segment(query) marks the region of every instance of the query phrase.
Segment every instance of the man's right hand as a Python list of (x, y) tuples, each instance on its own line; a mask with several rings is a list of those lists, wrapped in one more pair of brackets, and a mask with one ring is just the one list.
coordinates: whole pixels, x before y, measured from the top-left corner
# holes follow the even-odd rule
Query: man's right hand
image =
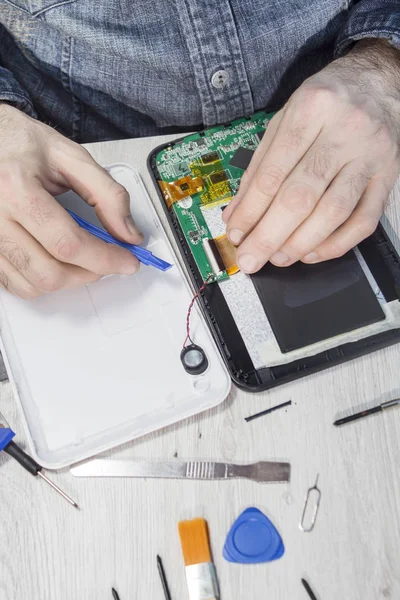
[(64, 137), (51, 128), (28, 117), (17, 109), (5, 104), (0, 104), (0, 286), (23, 298), (30, 299), (44, 293), (77, 286), (94, 281), (108, 274), (133, 274), (139, 267), (138, 261), (129, 251), (99, 240), (79, 227), (53, 196), (72, 189), (90, 205), (95, 208), (97, 216), (112, 235), (127, 243), (138, 244), (143, 240), (130, 215), (128, 192), (96, 163), (85, 149)]

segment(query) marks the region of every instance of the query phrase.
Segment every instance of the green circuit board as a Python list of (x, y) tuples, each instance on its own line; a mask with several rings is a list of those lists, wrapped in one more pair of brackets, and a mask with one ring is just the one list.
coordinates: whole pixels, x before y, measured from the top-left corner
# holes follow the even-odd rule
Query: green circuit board
[(206, 210), (220, 206), (221, 212), (238, 190), (241, 178), (255, 151), (273, 114), (258, 112), (250, 117), (239, 119), (226, 126), (218, 126), (200, 133), (192, 134), (160, 151), (156, 157), (156, 163), (159, 175), (159, 185), (168, 208), (174, 212), (204, 281), (223, 281), (236, 271), (232, 268), (227, 268), (220, 256), (217, 245), (213, 239), (204, 215)]

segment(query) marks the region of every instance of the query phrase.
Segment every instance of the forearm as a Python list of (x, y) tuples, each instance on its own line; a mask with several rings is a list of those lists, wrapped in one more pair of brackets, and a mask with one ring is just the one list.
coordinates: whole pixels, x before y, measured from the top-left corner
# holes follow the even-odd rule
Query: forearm
[(344, 93), (350, 95), (355, 94), (359, 106), (368, 107), (372, 118), (376, 114), (378, 128), (383, 125), (390, 129), (396, 136), (400, 147), (400, 51), (386, 40), (366, 38), (357, 42), (346, 55), (337, 59), (322, 72), (316, 75), (316, 80), (320, 75), (327, 83), (327, 75), (332, 77), (332, 81), (341, 88)]
[(373, 71), (379, 76), (389, 77), (390, 82), (397, 86), (400, 91), (400, 48), (396, 48), (387, 39), (371, 38), (365, 38), (356, 43), (349, 53), (349, 55), (358, 58), (360, 62), (360, 66), (367, 61), (369, 70)]

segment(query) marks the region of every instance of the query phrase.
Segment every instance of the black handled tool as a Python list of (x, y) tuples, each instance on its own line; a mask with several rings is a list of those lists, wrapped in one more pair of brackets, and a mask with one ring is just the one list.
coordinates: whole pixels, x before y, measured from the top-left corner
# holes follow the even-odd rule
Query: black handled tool
[(307, 581), (305, 579), (301, 579), (302, 583), (308, 594), (311, 600), (317, 600), (317, 599), (315, 595)]
[(157, 565), (165, 597), (166, 600), (172, 600), (169, 588), (167, 581), (166, 576), (161, 557), (157, 554)]
[(396, 399), (382, 403), (382, 404), (366, 410), (337, 420), (333, 423), (336, 427), (362, 418), (384, 410), (393, 406), (400, 404), (400, 398)]

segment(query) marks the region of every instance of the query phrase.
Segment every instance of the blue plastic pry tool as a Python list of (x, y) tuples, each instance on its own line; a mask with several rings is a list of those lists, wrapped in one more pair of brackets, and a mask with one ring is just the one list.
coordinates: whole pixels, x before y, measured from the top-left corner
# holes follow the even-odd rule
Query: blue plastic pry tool
[(0, 451), (2, 451), (12, 440), (15, 435), (15, 434), (10, 428), (0, 427)]
[(260, 511), (256, 508), (251, 507), (244, 511), (234, 523), (229, 532), (226, 541), (223, 551), (223, 555), (226, 560), (233, 563), (250, 564), (269, 562), (280, 558), (284, 553), (284, 545), (280, 535), (270, 520)]
[(172, 267), (171, 264), (153, 255), (151, 251), (136, 245), (125, 243), (118, 240), (102, 229), (96, 226), (69, 210), (67, 211), (80, 227), (87, 231), (96, 237), (106, 242), (119, 246), (128, 250), (143, 264), (152, 266), (162, 271), (166, 271)]

